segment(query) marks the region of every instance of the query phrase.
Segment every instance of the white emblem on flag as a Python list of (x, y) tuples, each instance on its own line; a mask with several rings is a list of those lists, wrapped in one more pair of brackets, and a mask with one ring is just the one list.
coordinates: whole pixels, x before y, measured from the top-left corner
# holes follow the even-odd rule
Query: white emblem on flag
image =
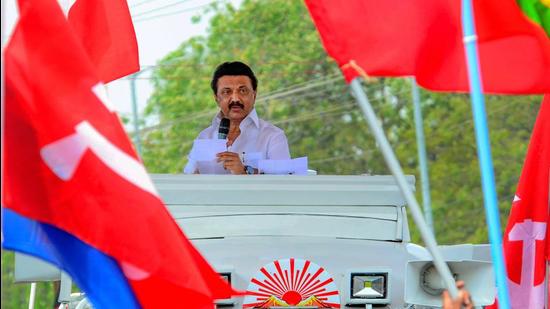
[(91, 90), (96, 96), (106, 107), (110, 112), (116, 112), (116, 108), (115, 107), (110, 100), (107, 93), (105, 85), (103, 83), (99, 83), (95, 85), (94, 85)]
[(50, 169), (62, 180), (67, 181), (71, 179), (87, 149), (91, 150), (102, 162), (121, 177), (153, 195), (158, 196), (156, 190), (145, 169), (141, 163), (121, 150), (110, 142), (91, 125), (87, 121), (83, 121), (75, 127), (76, 133), (60, 139), (43, 147), (40, 152), (43, 159)]
[(546, 223), (542, 222), (536, 222), (528, 219), (523, 222), (514, 224), (508, 235), (510, 241), (522, 241), (522, 264), (520, 285), (508, 279), (510, 290), (510, 297), (513, 308), (544, 308), (544, 292), (545, 294), (544, 280), (538, 285), (534, 284), (536, 248), (536, 241), (544, 240), (546, 235)]
[(42, 158), (51, 170), (60, 178), (65, 181), (67, 181), (71, 179), (80, 161), (88, 147), (85, 140), (77, 134), (72, 134), (67, 136), (45, 146), (41, 150), (41, 154)]

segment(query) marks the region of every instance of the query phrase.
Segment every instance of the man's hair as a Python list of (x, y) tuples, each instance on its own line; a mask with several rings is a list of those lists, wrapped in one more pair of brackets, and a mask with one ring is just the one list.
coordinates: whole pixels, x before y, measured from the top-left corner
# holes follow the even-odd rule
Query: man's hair
[(253, 90), (256, 91), (257, 87), (257, 79), (254, 74), (252, 70), (249, 66), (242, 62), (236, 61), (232, 62), (225, 62), (219, 65), (216, 69), (213, 75), (211, 83), (211, 87), (214, 93), (217, 94), (217, 84), (219, 79), (223, 76), (237, 76), (241, 75), (248, 76), (251, 81)]

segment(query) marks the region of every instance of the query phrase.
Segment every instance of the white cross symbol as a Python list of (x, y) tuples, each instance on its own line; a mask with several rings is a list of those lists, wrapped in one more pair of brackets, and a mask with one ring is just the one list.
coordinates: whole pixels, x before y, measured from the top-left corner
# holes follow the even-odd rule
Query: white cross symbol
[[(144, 167), (140, 162), (124, 152), (113, 144), (87, 121), (81, 121), (75, 128), (75, 133), (69, 135), (59, 139), (41, 148), (40, 153), (42, 158), (48, 167), (62, 180), (67, 181), (71, 179), (86, 151), (89, 150), (93, 153), (109, 168), (123, 178), (144, 190), (158, 197), (158, 194)], [(109, 100), (103, 84), (99, 82), (90, 89), (110, 112), (116, 112)]]
[(509, 279), (508, 280), (510, 291), (510, 296), (512, 308), (523, 309), (534, 308), (544, 308), (544, 280), (541, 284), (534, 286), (536, 240), (544, 240), (546, 235), (546, 223), (542, 222), (536, 222), (528, 219), (520, 223), (516, 223), (508, 234), (510, 241), (522, 241), (522, 264), (520, 284), (519, 285)]

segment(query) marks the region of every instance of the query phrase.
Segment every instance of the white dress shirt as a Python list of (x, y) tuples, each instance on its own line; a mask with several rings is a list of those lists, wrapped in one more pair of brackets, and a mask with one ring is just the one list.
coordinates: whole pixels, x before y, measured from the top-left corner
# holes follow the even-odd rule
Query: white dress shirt
[[(289, 149), (287, 139), (283, 130), (266, 121), (259, 119), (255, 109), (253, 109), (240, 123), (240, 134), (229, 148), (228, 151), (239, 153), (242, 157), (245, 164), (257, 168), (258, 160), (264, 159), (273, 160), (283, 160), (290, 159)], [(221, 113), (218, 113), (212, 121), (212, 124), (198, 135), (197, 139), (217, 139), (219, 127), (221, 119)], [(189, 174), (193, 173), (198, 169), (197, 161), (188, 157), (189, 160), (184, 169), (184, 173)], [(229, 173), (228, 170), (223, 172)]]

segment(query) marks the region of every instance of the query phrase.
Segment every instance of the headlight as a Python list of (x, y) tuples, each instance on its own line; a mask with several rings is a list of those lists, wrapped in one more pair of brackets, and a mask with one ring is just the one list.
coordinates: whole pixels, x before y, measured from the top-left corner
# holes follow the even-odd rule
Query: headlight
[(362, 271), (351, 271), (348, 278), (349, 286), (349, 297), (347, 303), (350, 304), (385, 304), (390, 303), (389, 284), (390, 270), (373, 269), (372, 271), (368, 270)]
[(352, 274), (352, 298), (385, 298), (386, 292), (386, 274)]

